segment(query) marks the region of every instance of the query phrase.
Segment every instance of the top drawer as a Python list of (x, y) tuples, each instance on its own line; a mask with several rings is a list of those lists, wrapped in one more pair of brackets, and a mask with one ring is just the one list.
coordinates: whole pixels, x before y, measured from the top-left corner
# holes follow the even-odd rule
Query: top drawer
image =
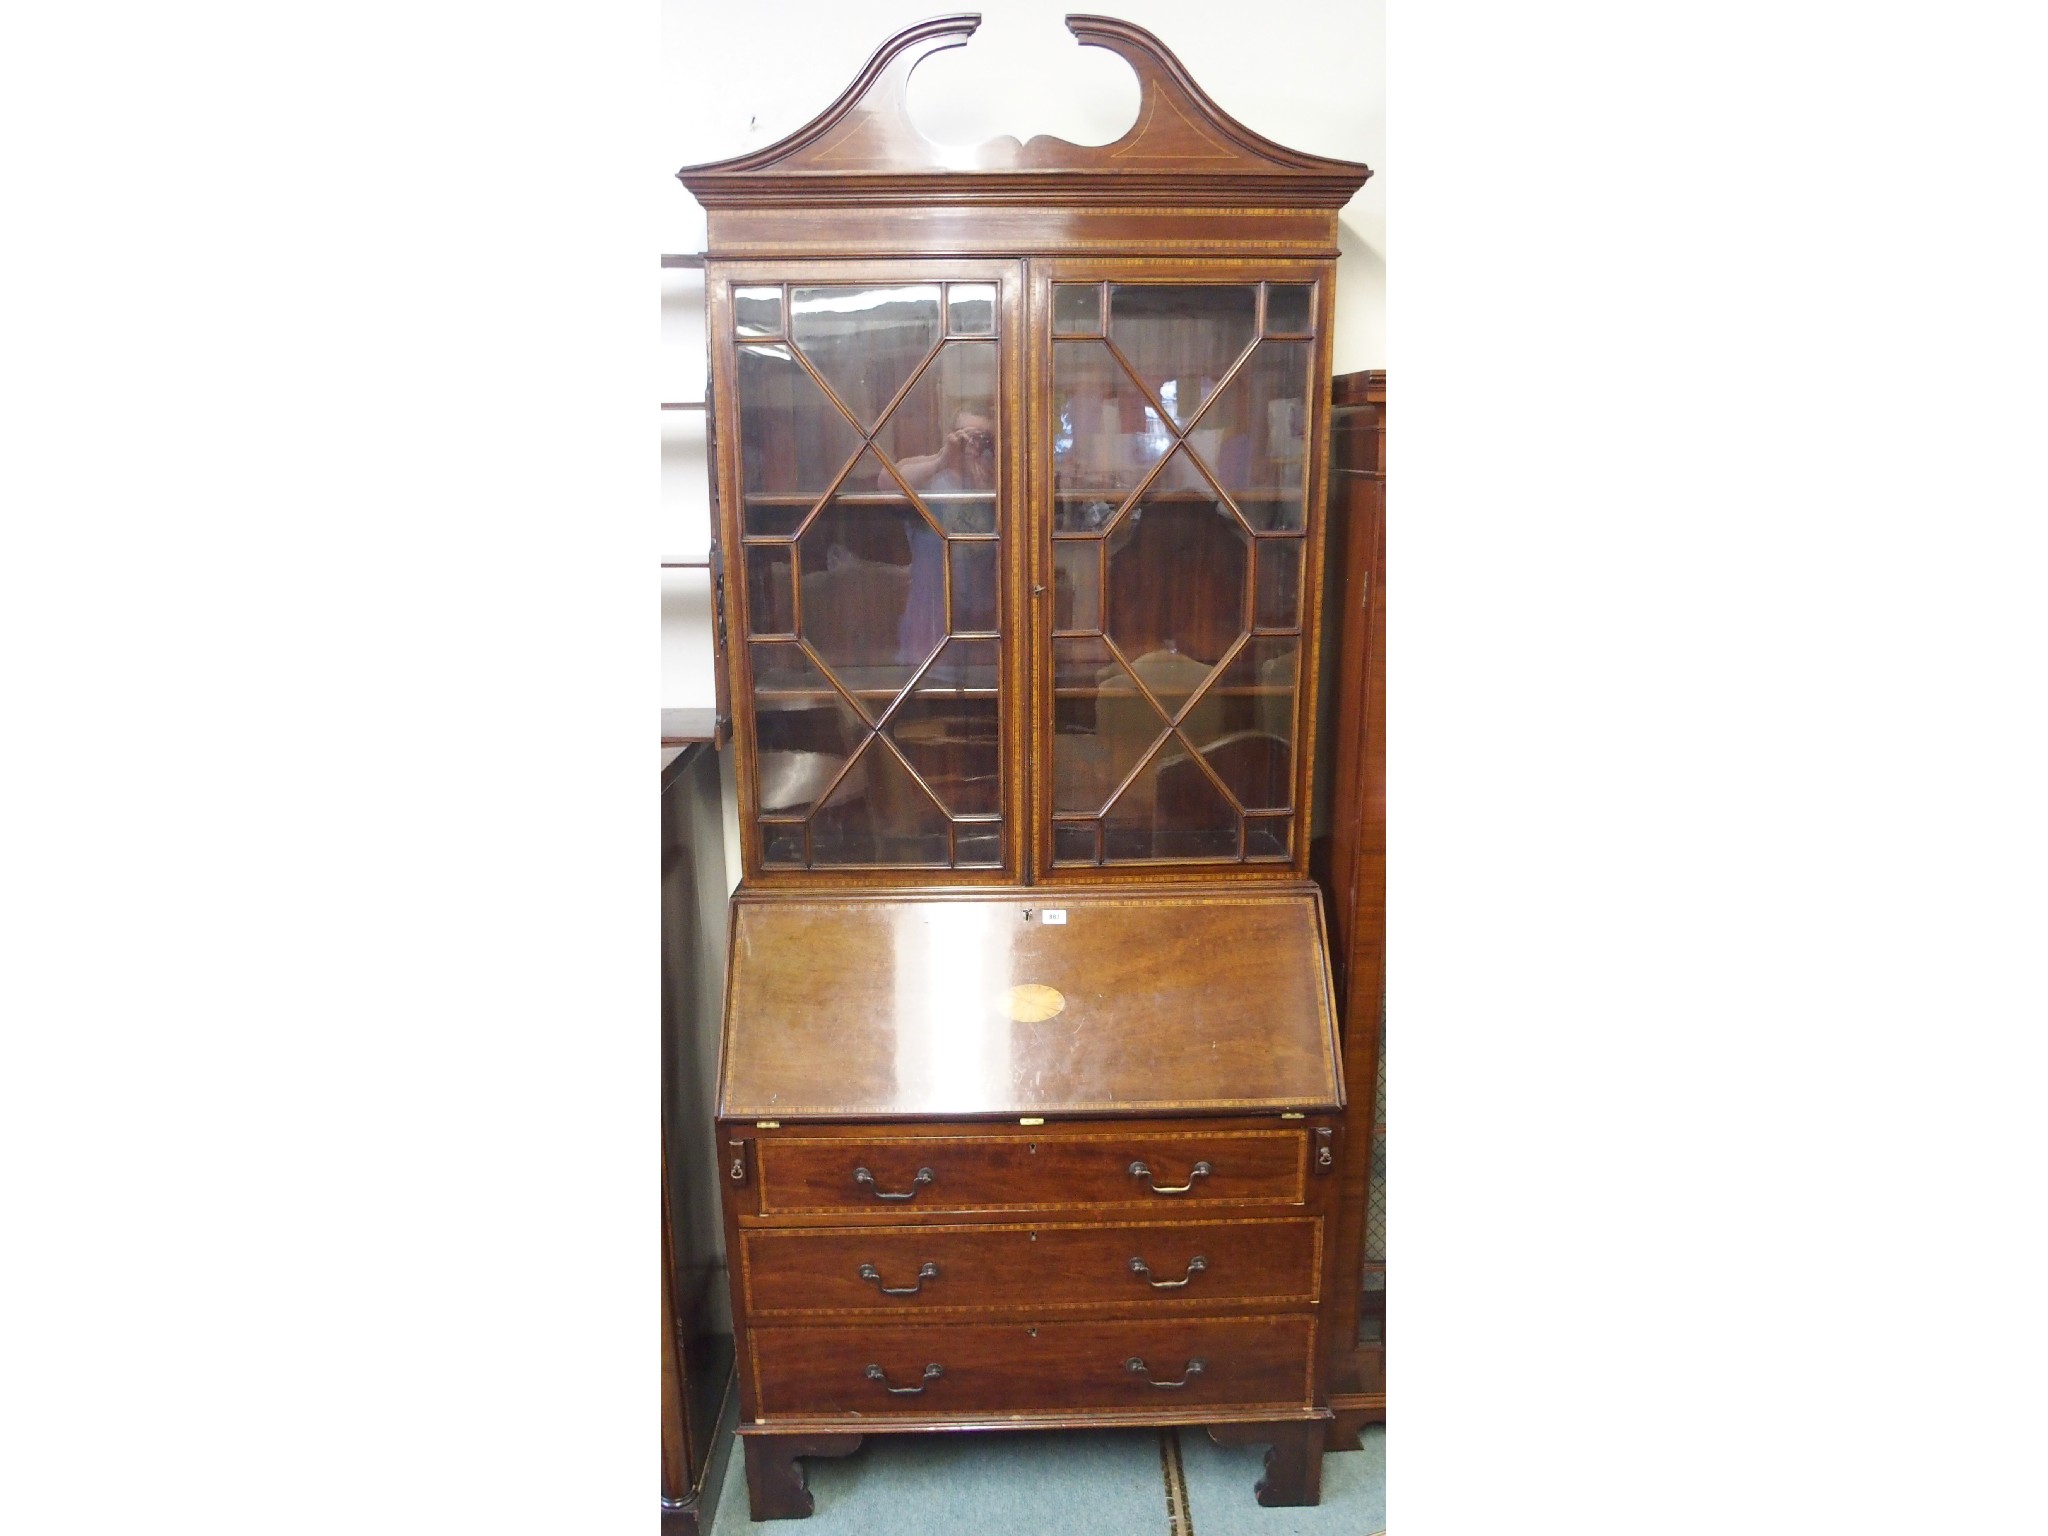
[(1087, 1206), (1160, 1209), (1257, 1203), (1303, 1204), (1306, 1191), (1309, 1135), (1301, 1129), (1150, 1133), (1136, 1125), (1118, 1131), (959, 1137), (940, 1136), (762, 1137), (758, 1144), (762, 1215), (1011, 1211)]

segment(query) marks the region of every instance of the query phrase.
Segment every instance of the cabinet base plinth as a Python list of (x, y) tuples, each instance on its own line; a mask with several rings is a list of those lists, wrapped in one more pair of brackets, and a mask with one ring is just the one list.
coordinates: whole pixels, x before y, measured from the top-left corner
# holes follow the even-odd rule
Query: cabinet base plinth
[(783, 1435), (748, 1434), (743, 1437), (752, 1520), (808, 1518), (814, 1511), (814, 1497), (807, 1487), (799, 1460), (805, 1456), (842, 1457), (857, 1451), (864, 1438), (861, 1434)]
[(1326, 1421), (1278, 1423), (1234, 1423), (1209, 1426), (1210, 1439), (1221, 1446), (1268, 1443), (1264, 1476), (1255, 1486), (1257, 1501), (1263, 1507), (1315, 1506), (1320, 1502), (1321, 1462), (1329, 1426)]

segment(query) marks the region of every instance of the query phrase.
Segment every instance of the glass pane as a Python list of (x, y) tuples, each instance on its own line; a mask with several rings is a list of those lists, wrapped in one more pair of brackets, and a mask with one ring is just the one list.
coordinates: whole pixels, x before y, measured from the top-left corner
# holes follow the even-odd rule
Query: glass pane
[(790, 336), (839, 399), (865, 428), (871, 427), (894, 396), (939, 342), (942, 330), (939, 286), (933, 285), (889, 287), (800, 287), (791, 291)]
[(1054, 284), (1053, 289), (1053, 328), (1056, 335), (1102, 335), (1100, 284)]
[(1187, 712), (1181, 724), (1182, 734), (1203, 756), (1241, 806), (1249, 810), (1287, 808), (1291, 803), (1298, 638), (1292, 636), (1254, 638), (1242, 648), (1213, 684)]
[(1058, 812), (1097, 812), (1168, 725), (1099, 638), (1054, 639), (1054, 711), (1053, 782), (1054, 806)]
[(1105, 858), (1111, 862), (1150, 859), (1235, 859), (1238, 855), (1240, 816), (1188, 751), (1177, 734), (1164, 742), (1104, 817)]
[(1265, 629), (1290, 629), (1298, 626), (1302, 551), (1302, 540), (1289, 539), (1262, 539), (1257, 542), (1257, 583), (1255, 609), (1256, 626)]
[(919, 678), (919, 690), (950, 690), (995, 691), (1000, 683), (1000, 646), (994, 639), (960, 639), (951, 641), (929, 669)]
[(754, 706), (757, 742), (756, 791), (761, 812), (800, 817), (826, 792), (869, 733), (867, 726), (838, 695), (757, 696)]
[(995, 541), (954, 542), (949, 547), (952, 564), (952, 629), (954, 633), (993, 632), (999, 629), (998, 570), (999, 543)]
[(1193, 690), (1245, 631), (1246, 584), (1251, 540), (1238, 519), (1218, 499), (1183, 452), (1177, 452), (1138, 504), (1126, 513), (1107, 538), (1107, 632), (1147, 685), (1166, 692), (1161, 701), (1171, 708)]
[(1099, 630), (1101, 626), (1101, 541), (1092, 539), (1081, 541), (1055, 541), (1054, 548), (1054, 630)]
[(802, 584), (802, 634), (823, 664), (875, 715), (936, 649), (945, 635), (944, 540), (900, 491), (875, 488), (894, 484), (871, 453), (853, 468), (845, 492), (831, 500), (796, 541)]
[(799, 500), (781, 499), (772, 500), (754, 499), (745, 503), (743, 532), (748, 536), (785, 537), (792, 535), (809, 511), (811, 504), (808, 499)]
[(1266, 289), (1267, 301), (1265, 331), (1267, 335), (1303, 335), (1311, 332), (1313, 285), (1268, 284)]
[(1053, 372), (1056, 532), (1084, 532), (1100, 528), (1173, 444), (1173, 435), (1156, 409), (1103, 342), (1055, 343)]
[(1255, 529), (1300, 530), (1303, 526), (1307, 389), (1313, 343), (1266, 341), (1260, 345), (1186, 439)]
[(893, 463), (904, 483), (919, 494), (987, 493), (997, 488), (996, 348), (993, 343), (952, 342), (945, 345), (875, 435), (874, 444)]
[(812, 696), (839, 697), (827, 679), (796, 641), (755, 641), (749, 647), (754, 691), (757, 699), (775, 696)]
[(909, 864), (944, 865), (949, 861), (949, 821), (891, 751), (873, 738), (810, 822), (812, 866), (863, 864)]
[(1257, 291), (1254, 285), (1116, 285), (1110, 287), (1110, 339), (1176, 423), (1184, 428), (1193, 419), (1255, 335)]
[(780, 286), (736, 288), (733, 293), (734, 315), (737, 335), (742, 338), (759, 337), (779, 338), (783, 333), (783, 295)]
[(1118, 502), (1097, 497), (1061, 497), (1055, 504), (1055, 531), (1064, 534), (1098, 533), (1111, 522), (1118, 507)]
[(801, 867), (803, 863), (803, 824), (774, 824), (764, 822), (762, 829), (764, 848), (764, 865), (782, 867)]
[(748, 345), (738, 349), (737, 377), (743, 486), (747, 497), (778, 496), (799, 500), (806, 508), (825, 492), (860, 445), (859, 436), (785, 345)]
[(1248, 859), (1271, 858), (1285, 859), (1291, 855), (1292, 817), (1259, 817), (1246, 820), (1246, 855)]
[(991, 534), (997, 531), (996, 501), (994, 497), (923, 489), (919, 495), (947, 534)]
[(1000, 825), (970, 824), (956, 824), (954, 866), (962, 868), (997, 867), (1001, 865), (1002, 854)]
[(1054, 859), (1062, 863), (1096, 863), (1097, 822), (1054, 824)]
[(1001, 812), (998, 698), (999, 647), (996, 641), (953, 640), (894, 713), (884, 729), (951, 815), (993, 815)]
[(754, 547), (746, 549), (747, 605), (749, 632), (753, 634), (790, 634), (795, 626), (792, 590), (790, 550), (786, 547)]
[(993, 335), (996, 325), (995, 311), (996, 287), (991, 284), (950, 284), (948, 288), (948, 331), (954, 335)]

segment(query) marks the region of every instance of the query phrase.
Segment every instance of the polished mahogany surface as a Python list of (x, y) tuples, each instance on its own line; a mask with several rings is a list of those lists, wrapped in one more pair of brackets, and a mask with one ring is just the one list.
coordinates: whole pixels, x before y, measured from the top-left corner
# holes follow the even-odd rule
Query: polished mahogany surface
[(1322, 1223), (1315, 1218), (1258, 1216), (1175, 1222), (1040, 1221), (1027, 1225), (944, 1224), (903, 1227), (748, 1229), (741, 1232), (739, 1283), (749, 1315), (757, 1319), (858, 1314), (874, 1317), (988, 1313), (992, 1311), (1183, 1310), (1247, 1304), (1312, 1304), (1318, 1299)]
[(1343, 1103), (1319, 909), (1311, 887), (1271, 893), (1035, 893), (826, 898), (736, 898), (733, 909), (721, 1115), (730, 1118), (857, 1118), (1332, 1108)]
[(751, 1332), (754, 1393), (764, 1420), (780, 1413), (983, 1417), (996, 1412), (1015, 1417), (1080, 1410), (1181, 1410), (1206, 1404), (1303, 1407), (1312, 1399), (1314, 1318), (1297, 1314), (1226, 1318), (1187, 1317), (993, 1324), (903, 1324), (864, 1322), (859, 1327), (761, 1326)]
[(1143, 1120), (1111, 1129), (1021, 1128), (961, 1137), (874, 1135), (812, 1139), (788, 1134), (760, 1139), (761, 1215), (872, 1212), (912, 1217), (928, 1211), (1023, 1211), (1078, 1206), (1175, 1207), (1279, 1201), (1299, 1205), (1306, 1197), (1310, 1156), (1307, 1128), (1217, 1129), (1189, 1134), (1160, 1132)]

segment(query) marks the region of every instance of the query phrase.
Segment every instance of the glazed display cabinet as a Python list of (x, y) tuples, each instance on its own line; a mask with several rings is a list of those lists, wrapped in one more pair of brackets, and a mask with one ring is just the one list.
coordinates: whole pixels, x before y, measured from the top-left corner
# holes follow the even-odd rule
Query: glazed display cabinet
[(1105, 18), (1069, 18), (1075, 36), (1129, 61), (1142, 87), (1138, 123), (1117, 143), (1088, 149), (1045, 138), (941, 151), (910, 127), (902, 91), (920, 58), (966, 40), (977, 18), (951, 16), (900, 33), (823, 116), (776, 146), (680, 174), (706, 208), (723, 656), (730, 679), (745, 876), (733, 906), (718, 1117), (746, 1458), (754, 1518), (808, 1514), (800, 1457), (845, 1453), (876, 1432), (1184, 1423), (1271, 1446), (1262, 1502), (1315, 1502), (1329, 1408), (1322, 1397), (1330, 1296), (1346, 1285), (1335, 1235), (1345, 1096), (1321, 902), (1308, 876), (1336, 212), (1370, 173), (1264, 141), (1220, 112), (1149, 33)]

